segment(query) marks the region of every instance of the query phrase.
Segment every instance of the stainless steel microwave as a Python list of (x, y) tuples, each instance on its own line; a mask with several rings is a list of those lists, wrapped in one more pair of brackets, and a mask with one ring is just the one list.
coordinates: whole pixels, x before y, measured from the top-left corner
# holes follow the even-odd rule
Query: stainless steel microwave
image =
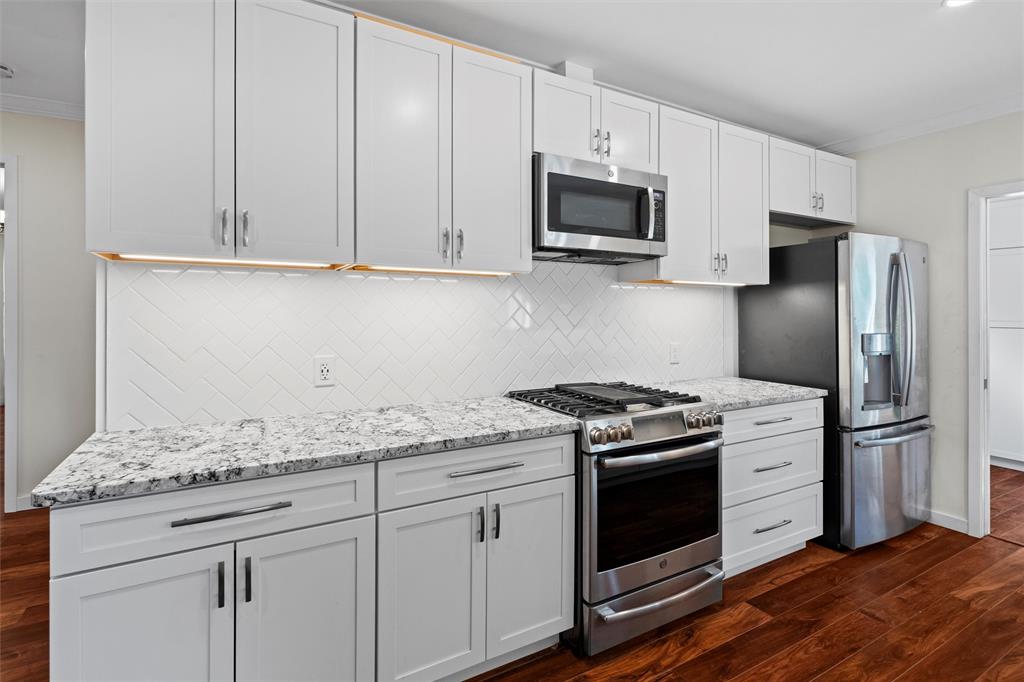
[(534, 260), (618, 264), (644, 260), (667, 255), (665, 222), (667, 195), (667, 177), (611, 165), (541, 153), (534, 154), (533, 178), (534, 182)]

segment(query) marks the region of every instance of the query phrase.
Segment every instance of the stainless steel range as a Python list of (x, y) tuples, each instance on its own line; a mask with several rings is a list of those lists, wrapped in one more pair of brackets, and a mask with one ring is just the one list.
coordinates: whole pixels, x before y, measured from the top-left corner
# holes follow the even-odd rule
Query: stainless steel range
[(578, 607), (573, 643), (582, 654), (594, 654), (722, 599), (721, 524), (721, 414), (695, 396), (621, 383), (560, 384), (552, 388), (509, 392), (508, 396), (578, 417), (582, 427), (578, 441)]

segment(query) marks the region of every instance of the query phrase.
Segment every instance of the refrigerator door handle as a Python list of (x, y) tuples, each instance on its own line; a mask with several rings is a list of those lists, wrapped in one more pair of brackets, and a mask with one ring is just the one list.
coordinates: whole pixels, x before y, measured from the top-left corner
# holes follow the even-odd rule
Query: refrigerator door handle
[(860, 448), (873, 448), (900, 444), (921, 438), (929, 434), (935, 429), (935, 425), (929, 425), (908, 433), (897, 436), (871, 440), (859, 440), (854, 442), (855, 447)]
[(894, 332), (898, 324), (901, 304), (906, 318), (906, 323), (900, 336), (898, 361), (899, 366), (898, 385), (894, 374), (893, 403), (899, 406), (908, 406), (910, 397), (910, 390), (916, 359), (916, 314), (913, 289), (908, 260), (905, 252), (901, 251), (893, 255), (890, 274), (889, 319), (890, 332)]

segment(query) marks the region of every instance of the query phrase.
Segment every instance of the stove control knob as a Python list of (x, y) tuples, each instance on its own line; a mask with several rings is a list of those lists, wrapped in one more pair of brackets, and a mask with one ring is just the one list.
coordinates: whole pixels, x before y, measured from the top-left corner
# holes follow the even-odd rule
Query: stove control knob
[(699, 413), (690, 413), (686, 415), (685, 422), (687, 427), (692, 428), (700, 428), (702, 424), (701, 417)]
[(713, 412), (714, 424), (717, 425), (724, 425), (724, 416), (718, 411)]
[(631, 424), (622, 424), (619, 428), (621, 435), (622, 440), (632, 440), (634, 437), (634, 433), (633, 428)]
[(621, 430), (617, 427), (613, 426), (607, 428), (608, 437), (611, 442), (619, 443), (622, 439), (622, 435)]
[(702, 418), (704, 428), (705, 427), (710, 427), (714, 426), (715, 422), (715, 418), (714, 413), (703, 413)]
[(608, 443), (608, 435), (607, 430), (596, 427), (593, 427), (589, 433), (591, 444), (603, 445)]

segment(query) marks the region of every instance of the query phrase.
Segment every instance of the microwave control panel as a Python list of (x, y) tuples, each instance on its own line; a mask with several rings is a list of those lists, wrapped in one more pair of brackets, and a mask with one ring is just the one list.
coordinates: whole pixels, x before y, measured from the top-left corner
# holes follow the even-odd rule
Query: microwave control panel
[(665, 204), (665, 191), (656, 190), (653, 192), (654, 198), (654, 226), (653, 241), (665, 241), (665, 215), (666, 211)]

